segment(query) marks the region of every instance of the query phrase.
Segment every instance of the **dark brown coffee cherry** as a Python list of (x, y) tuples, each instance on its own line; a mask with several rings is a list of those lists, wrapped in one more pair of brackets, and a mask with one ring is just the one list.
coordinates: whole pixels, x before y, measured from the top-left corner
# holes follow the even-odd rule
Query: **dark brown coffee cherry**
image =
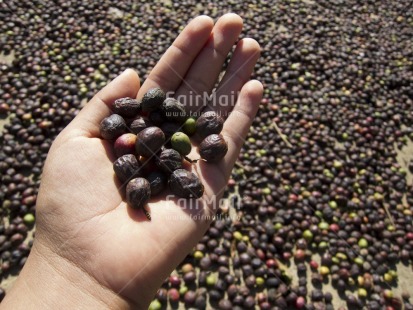
[(180, 125), (176, 123), (170, 122), (166, 122), (159, 128), (161, 128), (165, 135), (167, 139), (171, 138), (173, 134), (179, 131), (180, 129)]
[(146, 178), (150, 184), (151, 193), (151, 197), (153, 197), (161, 193), (166, 187), (166, 183), (167, 179), (165, 174), (159, 171), (153, 171)]
[(127, 97), (125, 98), (116, 99), (113, 105), (113, 109), (114, 113), (118, 114), (126, 118), (131, 118), (136, 116), (140, 111), (141, 105), (140, 101), (137, 100), (132, 98)]
[(168, 185), (172, 192), (174, 194), (179, 197), (184, 198), (198, 198), (202, 197), (204, 191), (204, 187), (197, 176), (195, 174), (184, 169), (178, 169), (173, 172), (169, 179)]
[(136, 155), (131, 154), (127, 154), (120, 157), (113, 163), (113, 168), (116, 175), (121, 182), (124, 183), (128, 181), (133, 178), (140, 176), (141, 172), (141, 167), (140, 163), (135, 156)]
[(199, 150), (200, 156), (208, 162), (212, 162), (213, 163), (218, 161), (223, 158), (226, 154), (228, 150), (228, 145), (222, 135), (214, 134), (208, 136), (203, 140), (199, 146)]
[(150, 112), (155, 110), (161, 107), (163, 102), (166, 98), (166, 96), (163, 90), (159, 88), (155, 88), (151, 89), (143, 96), (141, 104), (142, 111), (146, 112)]
[(156, 126), (161, 126), (165, 121), (166, 120), (162, 111), (158, 109), (153, 111), (149, 114), (149, 119), (153, 125), (154, 124)]
[(120, 136), (121, 135), (126, 132), (126, 124), (125, 120), (119, 115), (117, 114), (113, 114), (108, 117), (103, 119), (100, 124), (100, 133), (102, 138), (108, 140), (113, 140)]
[(196, 132), (198, 136), (202, 139), (203, 139), (210, 135), (215, 134), (219, 134), (221, 131), (223, 127), (224, 121), (222, 117), (215, 112), (213, 111), (203, 113), (197, 120), (196, 123)]
[(149, 158), (155, 153), (159, 152), (165, 141), (165, 136), (161, 129), (157, 127), (149, 127), (139, 132), (137, 136), (136, 147), (136, 152), (140, 155)]
[(138, 116), (131, 122), (129, 126), (130, 130), (132, 133), (137, 134), (144, 129), (149, 127), (153, 126), (151, 122), (148, 120), (140, 116)]
[(162, 110), (165, 117), (168, 121), (176, 122), (180, 123), (184, 122), (187, 118), (186, 112), (184, 106), (177, 100), (173, 98), (169, 98), (165, 99), (162, 105)]
[(134, 209), (143, 209), (149, 200), (151, 196), (150, 183), (144, 178), (134, 178), (127, 184), (126, 189), (126, 198), (128, 205)]
[(164, 149), (159, 155), (156, 160), (156, 163), (159, 168), (163, 171), (168, 174), (170, 174), (174, 171), (182, 168), (182, 158), (180, 154), (180, 153), (173, 149)]

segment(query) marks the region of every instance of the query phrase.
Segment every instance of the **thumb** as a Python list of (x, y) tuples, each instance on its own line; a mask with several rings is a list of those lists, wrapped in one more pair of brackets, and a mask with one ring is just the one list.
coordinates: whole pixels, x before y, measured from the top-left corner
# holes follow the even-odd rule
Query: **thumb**
[(140, 82), (138, 74), (133, 69), (127, 69), (117, 77), (96, 94), (85, 106), (69, 125), (67, 129), (73, 132), (73, 133), (91, 137), (99, 137), (99, 127), (100, 123), (103, 119), (111, 114), (112, 105), (115, 100), (119, 98), (128, 97), (135, 98), (140, 88)]

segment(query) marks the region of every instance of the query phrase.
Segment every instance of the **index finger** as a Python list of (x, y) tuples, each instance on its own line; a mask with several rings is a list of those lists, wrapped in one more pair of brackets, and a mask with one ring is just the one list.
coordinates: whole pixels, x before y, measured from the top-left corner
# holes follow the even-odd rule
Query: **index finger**
[(198, 16), (190, 22), (175, 40), (173, 44), (167, 50), (157, 64), (152, 70), (148, 77), (142, 86), (138, 94), (138, 98), (141, 98), (150, 88), (159, 87), (165, 91), (174, 91), (181, 83), (186, 73), (191, 66), (193, 61), (206, 43), (209, 38), (214, 24), (212, 19), (207, 16)]

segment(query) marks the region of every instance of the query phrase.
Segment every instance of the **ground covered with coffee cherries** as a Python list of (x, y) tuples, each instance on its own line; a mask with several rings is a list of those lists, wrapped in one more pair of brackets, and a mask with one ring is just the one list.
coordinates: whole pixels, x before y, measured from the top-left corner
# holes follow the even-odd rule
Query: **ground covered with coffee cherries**
[(254, 76), (264, 84), (265, 92), (261, 107), (229, 182), (226, 194), (228, 201), (205, 236), (164, 284), (151, 305), (151, 309), (191, 308), (200, 309), (413, 309), (412, 285), (413, 235), (412, 141), (413, 135), (413, 5), (411, 1), (299, 0), (233, 0), (220, 3), (203, 1), (112, 1), (48, 0), (26, 1), (9, 0), (0, 2), (0, 100), (1, 133), (0, 142), (0, 201), (2, 221), (0, 225), (1, 299), (10, 287), (29, 254), (32, 241), (36, 199), (43, 164), (52, 141), (76, 114), (84, 103), (111, 79), (128, 67), (136, 69), (144, 80), (159, 58), (190, 19), (199, 14), (207, 14), (215, 18), (231, 10), (244, 18), (244, 35), (256, 39), (263, 48)]

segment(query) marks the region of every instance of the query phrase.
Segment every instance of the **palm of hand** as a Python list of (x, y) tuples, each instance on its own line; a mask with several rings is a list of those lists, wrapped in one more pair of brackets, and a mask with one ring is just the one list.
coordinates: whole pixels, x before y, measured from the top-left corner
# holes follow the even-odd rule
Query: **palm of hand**
[[(237, 38), (242, 27), (239, 17), (232, 14), (221, 18), (214, 27), (210, 19), (202, 16), (191, 22), (160, 61), (138, 93), (139, 81), (135, 72), (129, 70), (111, 83), (94, 98), (59, 136), (51, 148), (43, 174), (42, 184), (38, 199), (37, 227), (36, 240), (86, 272), (100, 284), (142, 306), (147, 304), (163, 280), (191, 249), (207, 230), (210, 220), (194, 220), (194, 215), (212, 215), (215, 207), (210, 204), (220, 199), (233, 165), (239, 153), (239, 149), (251, 123), (261, 98), (262, 88), (258, 82), (252, 81), (245, 84), (257, 59), (259, 47), (255, 41), (245, 38), (238, 45), (223, 81), (226, 85), (220, 88), (222, 96), (241, 89), (236, 106), (224, 127), (224, 134), (229, 146), (228, 155), (218, 164), (197, 163), (190, 168), (198, 175), (205, 187), (204, 197), (189, 209), (174, 201), (160, 197), (148, 204), (153, 221), (147, 222), (142, 212), (128, 208), (113, 172), (112, 164), (115, 159), (112, 152), (112, 143), (99, 138), (98, 127), (100, 120), (109, 114), (108, 106), (115, 98), (140, 96), (151, 87), (159, 86), (164, 89), (177, 90), (176, 94), (186, 94), (189, 88), (199, 93), (211, 91), (223, 62), (221, 54), (226, 55)], [(208, 72), (202, 81), (194, 77), (204, 66)], [(187, 52), (181, 44), (187, 40), (192, 52)], [(244, 63), (243, 69), (235, 71), (239, 63)], [(181, 62), (176, 68), (166, 65)], [(176, 75), (177, 79), (171, 79), (171, 75)], [(222, 35), (226, 40), (218, 40)], [(196, 111), (200, 107), (191, 107)], [(180, 76), (185, 76), (183, 82)]]

